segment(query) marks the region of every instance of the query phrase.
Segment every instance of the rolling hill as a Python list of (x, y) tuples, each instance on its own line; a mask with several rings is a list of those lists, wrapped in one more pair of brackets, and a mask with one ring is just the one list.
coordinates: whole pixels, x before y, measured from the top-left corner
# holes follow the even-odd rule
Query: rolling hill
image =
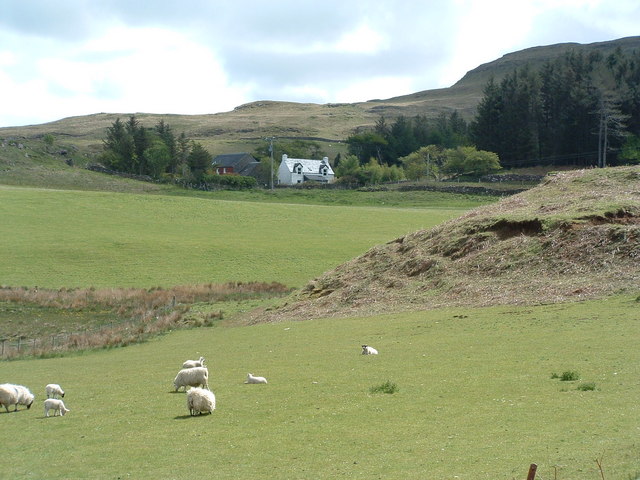
[(603, 169), (579, 170), (549, 175), (541, 185), (493, 204), (472, 210), (460, 217), (431, 229), (418, 231), (373, 248), (367, 252), (310, 282), (280, 309), (260, 314), (261, 321), (330, 316), (366, 315), (403, 310), (420, 310), (451, 306), (474, 306), (553, 303), (598, 298), (617, 293), (637, 293), (640, 289), (640, 166)]
[(459, 111), (464, 118), (471, 119), (483, 94), (483, 87), (491, 76), (498, 80), (516, 68), (529, 64), (534, 68), (569, 51), (586, 53), (599, 52), (605, 55), (619, 48), (625, 51), (640, 50), (640, 36), (589, 44), (568, 43), (530, 48), (509, 54), (472, 70), (450, 88), (428, 90), (383, 100), (376, 99), (358, 103), (318, 104), (284, 102), (265, 100), (238, 106), (233, 111), (204, 115), (184, 115), (139, 113), (97, 113), (90, 115), (67, 118), (45, 124), (21, 127), (0, 128), (0, 138), (16, 138), (26, 140), (38, 140), (48, 133), (52, 134), (62, 143), (77, 149), (78, 157), (91, 156), (101, 151), (105, 131), (118, 117), (125, 118), (134, 114), (144, 126), (154, 126), (162, 119), (179, 133), (184, 131), (187, 136), (200, 142), (214, 154), (253, 150), (267, 137), (314, 139), (321, 142), (326, 152), (332, 156), (344, 149), (343, 140), (355, 131), (372, 126), (381, 115), (391, 119), (401, 115), (409, 116), (422, 115), (435, 117), (442, 112)]

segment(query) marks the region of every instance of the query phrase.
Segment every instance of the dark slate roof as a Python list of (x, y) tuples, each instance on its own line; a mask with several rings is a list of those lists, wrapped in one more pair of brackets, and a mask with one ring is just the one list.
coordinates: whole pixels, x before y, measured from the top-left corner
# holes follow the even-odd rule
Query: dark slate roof
[(225, 154), (216, 156), (211, 164), (222, 167), (233, 167), (235, 173), (241, 175), (251, 175), (259, 164), (259, 162), (251, 155), (247, 153), (237, 153), (233, 154)]

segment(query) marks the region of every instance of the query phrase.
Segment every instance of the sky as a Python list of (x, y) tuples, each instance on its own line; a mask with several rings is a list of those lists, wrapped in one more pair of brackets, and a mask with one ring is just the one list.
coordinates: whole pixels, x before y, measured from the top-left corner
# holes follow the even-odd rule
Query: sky
[(468, 71), (509, 53), (532, 47), (569, 42), (590, 43), (640, 35), (640, 2), (633, 0), (242, 0), (1, 0), (0, 5), (0, 127), (40, 124), (72, 116), (105, 113), (203, 114), (224, 112), (251, 101), (267, 100), (320, 103), (347, 103), (386, 98), (454, 85)]

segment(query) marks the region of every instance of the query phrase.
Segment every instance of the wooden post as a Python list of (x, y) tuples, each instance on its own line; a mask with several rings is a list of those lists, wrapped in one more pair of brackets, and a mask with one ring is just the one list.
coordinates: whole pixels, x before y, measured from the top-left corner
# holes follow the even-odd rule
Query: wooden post
[(534, 480), (535, 478), (536, 473), (537, 469), (537, 465), (535, 464), (531, 464), (529, 470), (527, 478), (527, 480)]
[(0, 356), (4, 357), (5, 351), (5, 347), (6, 339), (2, 339), (2, 347), (1, 354)]

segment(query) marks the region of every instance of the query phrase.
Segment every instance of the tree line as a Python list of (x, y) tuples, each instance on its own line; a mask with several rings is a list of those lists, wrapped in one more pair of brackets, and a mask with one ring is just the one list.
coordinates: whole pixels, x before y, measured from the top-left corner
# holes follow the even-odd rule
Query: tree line
[(478, 107), (476, 116), (470, 126), (470, 136), (476, 147), (497, 153), (504, 167), (520, 167), (536, 165), (555, 165), (602, 166), (640, 161), (638, 138), (640, 134), (640, 57), (637, 52), (626, 54), (619, 48), (607, 57), (596, 51), (588, 54), (569, 52), (553, 61), (547, 61), (538, 71), (526, 66), (515, 70), (498, 83), (492, 78), (484, 88), (484, 95)]
[(368, 164), (372, 158), (382, 165), (393, 166), (402, 166), (402, 158), (428, 145), (435, 145), (441, 148), (453, 148), (470, 145), (469, 130), (467, 123), (456, 110), (449, 113), (443, 112), (435, 119), (430, 119), (423, 115), (412, 117), (399, 116), (390, 125), (384, 116), (380, 117), (372, 130), (353, 134), (346, 139), (349, 154), (357, 157), (361, 165)]
[(103, 141), (104, 151), (98, 159), (104, 166), (119, 172), (141, 175), (147, 175), (157, 179), (167, 176), (179, 176), (190, 181), (201, 181), (211, 166), (211, 155), (201, 144), (186, 137), (184, 132), (176, 136), (171, 127), (161, 120), (152, 128), (144, 128), (133, 114), (126, 123), (117, 118), (111, 126), (107, 128), (106, 135)]

